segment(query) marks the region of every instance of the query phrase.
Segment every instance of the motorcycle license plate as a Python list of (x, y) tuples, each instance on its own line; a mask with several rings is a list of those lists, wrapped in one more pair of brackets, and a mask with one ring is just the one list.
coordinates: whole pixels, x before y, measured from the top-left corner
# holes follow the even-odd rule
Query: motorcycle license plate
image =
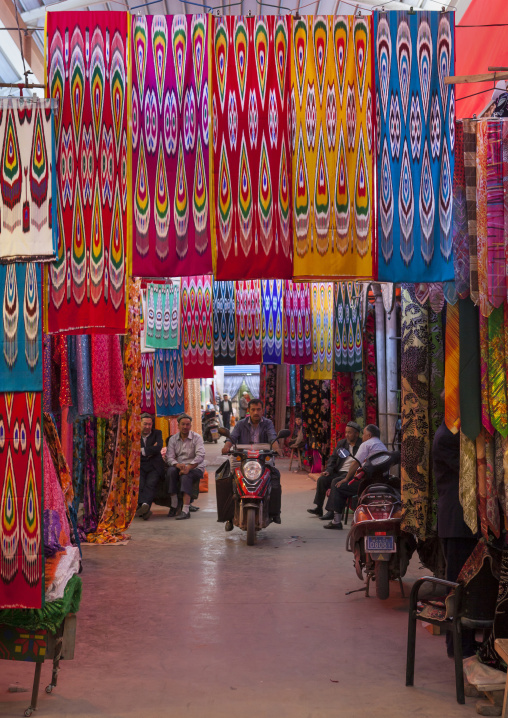
[(219, 438), (219, 434), (217, 430), (212, 429), (211, 431), (212, 439), (214, 439), (214, 440)]
[(365, 551), (368, 553), (395, 553), (396, 549), (394, 543), (394, 536), (368, 536), (364, 539), (366, 540)]

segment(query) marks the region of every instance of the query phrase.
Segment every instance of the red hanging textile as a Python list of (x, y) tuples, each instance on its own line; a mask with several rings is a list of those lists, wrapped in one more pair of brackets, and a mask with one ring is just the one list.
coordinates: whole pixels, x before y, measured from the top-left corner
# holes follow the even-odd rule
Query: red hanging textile
[(181, 291), (181, 337), (185, 379), (214, 378), (213, 358), (213, 323), (212, 300), (212, 278), (208, 276), (182, 278)]
[(259, 279), (235, 282), (236, 303), (237, 341), (237, 365), (252, 364), (261, 364), (263, 360), (262, 353), (261, 328), (261, 292)]

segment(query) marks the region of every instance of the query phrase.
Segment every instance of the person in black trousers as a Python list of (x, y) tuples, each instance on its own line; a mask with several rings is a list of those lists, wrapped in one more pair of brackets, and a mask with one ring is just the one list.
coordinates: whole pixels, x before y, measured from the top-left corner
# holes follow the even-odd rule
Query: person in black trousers
[(232, 409), (232, 404), (227, 394), (223, 394), (223, 399), (219, 403), (219, 410), (222, 415), (223, 423), (224, 428), (230, 430), (230, 421)]
[(159, 480), (164, 477), (165, 465), (161, 455), (161, 451), (163, 447), (162, 431), (153, 428), (153, 419), (151, 415), (147, 413), (143, 413), (141, 419), (141, 447), (140, 480), (138, 507), (135, 515), (147, 521), (152, 514), (151, 505), (155, 496)]

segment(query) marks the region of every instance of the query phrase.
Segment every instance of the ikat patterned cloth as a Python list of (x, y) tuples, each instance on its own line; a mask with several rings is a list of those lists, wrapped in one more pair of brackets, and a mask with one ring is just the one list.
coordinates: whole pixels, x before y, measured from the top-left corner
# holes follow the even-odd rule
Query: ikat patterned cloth
[(214, 340), (214, 364), (217, 366), (227, 366), (236, 365), (236, 324), (235, 301), (235, 283), (232, 281), (213, 281), (213, 318)]
[(182, 279), (181, 290), (181, 343), (186, 379), (214, 378), (213, 362), (212, 278), (208, 276), (197, 276)]
[(56, 251), (55, 214), (56, 177), (52, 100), (25, 98), (1, 98), (0, 106), (0, 262), (41, 260), (50, 261), (54, 259)]
[(335, 357), (335, 371), (340, 372), (362, 372), (363, 362), (363, 351), (362, 324), (360, 301), (360, 293), (359, 288), (355, 282), (338, 282), (335, 286), (335, 335), (334, 339)]
[(184, 372), (181, 348), (174, 350), (159, 350), (153, 355), (154, 359), (153, 379), (155, 394), (156, 412), (158, 417), (163, 416), (174, 416), (184, 412)]
[(315, 379), (331, 379), (333, 375), (333, 354), (334, 312), (334, 284), (330, 282), (310, 283), (312, 320), (312, 365), (305, 368), (305, 378), (310, 380)]
[(155, 411), (154, 374), (154, 364), (155, 352), (153, 353), (145, 353), (141, 355), (141, 374), (142, 384), (141, 407), (141, 412), (147, 412), (153, 415)]
[(121, 12), (93, 12), (51, 13), (47, 19), (47, 63), (48, 93), (59, 102), (54, 114), (57, 178), (56, 211), (57, 247), (56, 261), (49, 268), (48, 331), (72, 333), (124, 333), (126, 324), (126, 249), (129, 205), (128, 190), (127, 96), (128, 14)]
[(269, 364), (281, 364), (283, 360), (283, 311), (284, 297), (283, 292), (284, 282), (281, 280), (261, 280), (262, 321), (263, 353), (263, 362)]
[(293, 270), (292, 263), (291, 170), (291, 151), (289, 133), (290, 55), (291, 51), (290, 18), (275, 16), (253, 17), (232, 16), (213, 19), (213, 71), (212, 124), (214, 201), (212, 211), (217, 243), (216, 278), (222, 280), (273, 278), (291, 278)]
[(36, 263), (18, 264), (0, 265), (0, 298), (2, 309), (2, 321), (0, 329), (0, 386), (3, 391), (43, 391), (43, 378), (41, 308), (42, 295), (41, 288), (41, 266)]
[(374, 13), (375, 70), (376, 74), (377, 164), (379, 256), (379, 279), (395, 282), (430, 282), (450, 280), (454, 277), (452, 250), (452, 180), (454, 172), (455, 126), (455, 88), (444, 83), (446, 77), (454, 74), (454, 13), (422, 12), (412, 13), (391, 11)]
[(43, 510), (42, 433), (42, 393), (17, 393), (0, 393), (0, 608), (41, 608), (43, 604), (44, 587), (43, 566), (43, 537), (42, 524)]
[(371, 50), (372, 18), (347, 16), (306, 16), (293, 22), (293, 52), (291, 56), (291, 99), (292, 182), (294, 222), (294, 276), (310, 278), (373, 277), (373, 110), (373, 64)]
[(284, 362), (288, 364), (303, 365), (312, 364), (313, 357), (312, 350), (312, 325), (310, 291), (310, 285), (306, 283), (294, 283), (290, 280), (286, 280), (284, 290)]
[(179, 347), (180, 341), (180, 288), (179, 283), (163, 284), (149, 284), (147, 288), (146, 333), (146, 348), (161, 348), (174, 349)]
[(236, 309), (237, 365), (252, 364), (259, 364), (263, 363), (261, 324), (261, 291), (259, 279), (235, 282)]
[(212, 273), (209, 209), (209, 111), (208, 58), (207, 48), (210, 20), (206, 14), (191, 15), (139, 15), (132, 18), (132, 155), (133, 225), (133, 275), (148, 277), (185, 276)]

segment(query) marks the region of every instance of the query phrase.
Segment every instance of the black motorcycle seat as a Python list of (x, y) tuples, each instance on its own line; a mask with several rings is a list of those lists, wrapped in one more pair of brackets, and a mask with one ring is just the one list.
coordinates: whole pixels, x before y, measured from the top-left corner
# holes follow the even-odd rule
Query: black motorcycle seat
[(386, 484), (372, 484), (366, 488), (363, 495), (388, 495), (392, 496), (400, 501), (400, 492), (393, 487)]

